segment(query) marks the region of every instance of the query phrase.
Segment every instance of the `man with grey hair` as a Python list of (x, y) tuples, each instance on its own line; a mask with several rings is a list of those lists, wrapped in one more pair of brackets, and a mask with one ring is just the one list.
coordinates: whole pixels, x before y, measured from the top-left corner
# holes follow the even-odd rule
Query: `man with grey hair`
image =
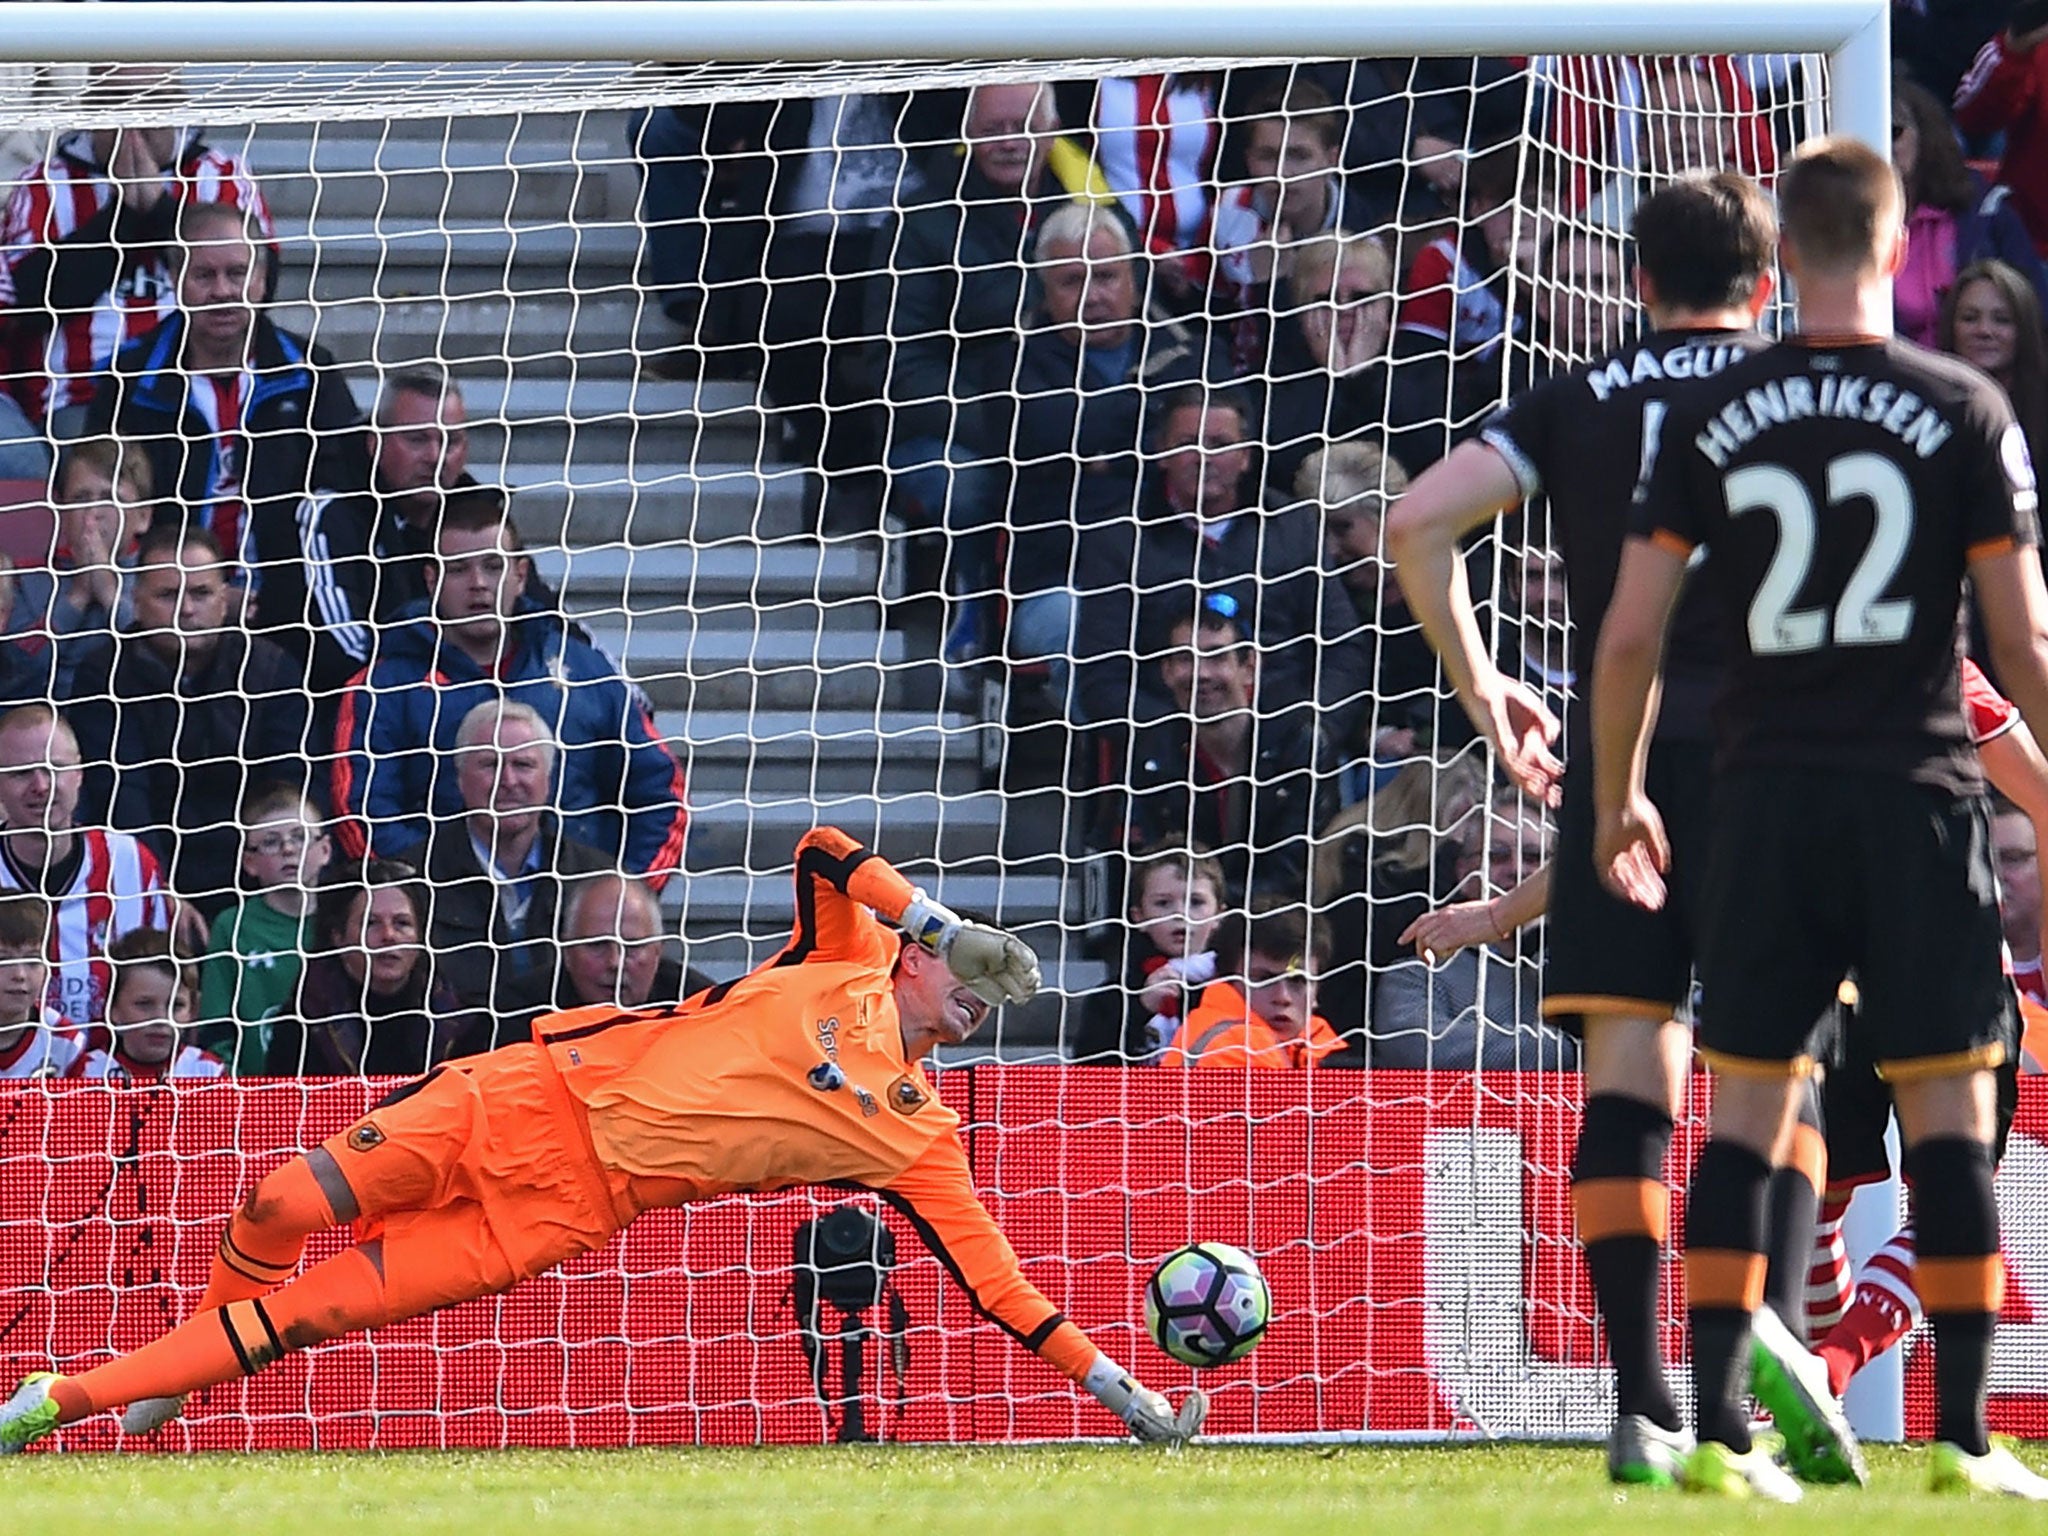
[(709, 986), (711, 981), (664, 953), (664, 922), (656, 894), (643, 880), (614, 871), (587, 876), (572, 888), (562, 908), (559, 937), (562, 963), (553, 1001), (562, 1009), (604, 1004), (632, 1007), (673, 1004)]
[(1144, 425), (1162, 391), (1221, 374), (1201, 335), (1179, 322), (1150, 323), (1141, 312), (1142, 283), (1133, 237), (1119, 212), (1075, 201), (1048, 213), (1040, 227), (1033, 269), (1040, 298), (1017, 365), (1014, 437), (1015, 489), (1009, 512), (1007, 549), (998, 580), (1011, 605), (1004, 651), (1014, 659), (1050, 660), (1055, 693), (1074, 715), (1066, 682), (1078, 601), (1074, 559), (1079, 528), (1130, 515), (1137, 497)]
[(494, 697), (476, 705), (463, 717), (456, 736), (456, 776), (463, 807), (461, 818), (436, 820), (428, 838), (398, 856), (423, 872), (429, 892), (425, 940), (436, 956), (436, 973), (451, 983), (465, 1007), (491, 1010), (501, 1021), (494, 1041), (462, 1041), (464, 1050), (479, 1050), (525, 1038), (525, 1019), (546, 1004), (559, 963), (554, 940), (564, 884), (573, 878), (614, 867), (611, 856), (565, 835), (552, 805), (558, 748), (554, 734), (536, 709), (515, 701)]
[[(317, 490), (297, 503), (294, 556), (267, 570), (258, 597), (256, 622), (303, 659), (316, 695), (339, 690), (369, 663), (380, 627), (422, 610), (428, 599), (425, 568), (432, 556), (434, 532), (449, 494), (478, 486), (468, 471), (468, 415), (460, 383), (437, 365), (412, 365), (383, 375), (359, 453), (347, 455), (341, 483)], [(559, 608), (557, 596), (530, 567), (527, 597), (541, 608)]]
[(1113, 205), (1113, 196), (1081, 148), (1062, 137), (1052, 89), (1041, 83), (976, 86), (966, 100), (959, 179), (948, 195), (905, 213), (877, 249), (884, 276), (870, 287), (866, 334), (884, 338), (881, 391), (891, 407), (887, 454), (893, 501), (914, 527), (978, 527), (1000, 516), (1004, 497), (1009, 403), (1014, 393), (1015, 336), (1031, 302), (1030, 261), (1042, 221), (1072, 198)]

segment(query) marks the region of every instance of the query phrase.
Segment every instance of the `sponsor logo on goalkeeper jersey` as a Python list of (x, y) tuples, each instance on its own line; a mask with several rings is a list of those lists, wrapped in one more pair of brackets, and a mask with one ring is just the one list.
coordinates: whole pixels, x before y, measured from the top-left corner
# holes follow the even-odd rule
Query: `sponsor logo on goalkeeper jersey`
[(879, 1107), (873, 1095), (864, 1087), (854, 1083), (853, 1092), (864, 1118), (872, 1117), (879, 1113)]
[(844, 1071), (835, 1061), (825, 1061), (814, 1066), (807, 1074), (807, 1081), (812, 1088), (820, 1092), (833, 1092), (845, 1086), (847, 1081)]

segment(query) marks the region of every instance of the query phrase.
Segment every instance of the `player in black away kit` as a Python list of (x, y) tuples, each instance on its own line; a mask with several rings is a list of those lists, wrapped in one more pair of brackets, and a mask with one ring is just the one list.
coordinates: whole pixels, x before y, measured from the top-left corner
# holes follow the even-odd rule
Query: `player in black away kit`
[[(1638, 286), (1655, 330), (1609, 355), (1533, 387), (1500, 412), (1473, 442), (1422, 475), (1391, 512), (1386, 529), (1404, 591), (1473, 720), (1526, 791), (1551, 799), (1558, 768), (1546, 745), (1555, 725), (1534, 693), (1496, 670), (1477, 623), (1458, 541), (1513, 507), (1545, 498), (1567, 576), (1580, 693), (1568, 712), (1564, 774), (1549, 904), (1544, 1015), (1583, 1034), (1586, 1103), (1574, 1166), (1575, 1214), (1615, 1368), (1617, 1417), (1608, 1445), (1609, 1475), (1619, 1482), (1673, 1484), (1692, 1445), (1665, 1376), (1658, 1336), (1658, 1287), (1670, 1200), (1662, 1172), (1691, 1056), (1690, 1030), (1675, 1017), (1690, 992), (1709, 807), (1712, 731), (1708, 710), (1726, 661), (1719, 614), (1694, 580), (1675, 622), (1649, 779), (1680, 847), (1677, 899), (1652, 913), (1615, 898), (1598, 882), (1592, 860), (1593, 798), (1584, 691), (1627, 531), (1629, 501), (1655, 427), (1677, 397), (1766, 345), (1753, 323), (1768, 295), (1776, 225), (1764, 193), (1740, 174), (1691, 177), (1644, 200), (1634, 223)], [(1802, 1292), (1811, 1248), (1811, 1210), (1789, 1266)]]
[[(1762, 1290), (1766, 1179), (1786, 1156), (1811, 1023), (1852, 969), (1862, 992), (1853, 1028), (1892, 1083), (1921, 1218), (1916, 1278), (1935, 1335), (1938, 1408), (1932, 1486), (2048, 1499), (2048, 1483), (1989, 1441), (1984, 1409), (1992, 1333), (2004, 1286), (1992, 1178), (1993, 1068), (2014, 1045), (2013, 998), (1999, 968), (2000, 927), (1980, 770), (1961, 707), (1957, 652), (1960, 596), (1966, 574), (1978, 595), (1999, 673), (2037, 737), (2048, 724), (2048, 595), (2037, 558), (2036, 490), (2023, 436), (1998, 388), (1968, 366), (1891, 339), (1890, 278), (1903, 258), (1902, 197), (1892, 168), (1860, 142), (1834, 137), (1805, 145), (1780, 177), (1781, 260), (1799, 298), (1801, 332), (1673, 403), (1638, 504), (1594, 666), (1595, 860), (1615, 890), (1648, 907), (1665, 899), (1663, 872), (1689, 856), (1669, 839), (1643, 777), (1659, 652), (1689, 561), (1701, 548), (1735, 648), (1717, 712), (1716, 809), (1706, 872), (1700, 1047), (1717, 1077), (1712, 1134), (1695, 1171), (1687, 1212), (1686, 1259), (1700, 1443), (1685, 1469), (1690, 1486), (1790, 1498), (1799, 1492), (1751, 1441), (1743, 1404), (1748, 1335)], [(1848, 1436), (1822, 1380), (1813, 1428)]]

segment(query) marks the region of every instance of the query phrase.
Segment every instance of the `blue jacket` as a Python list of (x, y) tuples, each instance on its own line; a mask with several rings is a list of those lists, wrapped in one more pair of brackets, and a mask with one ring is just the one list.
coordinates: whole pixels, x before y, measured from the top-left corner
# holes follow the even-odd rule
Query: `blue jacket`
[(1976, 261), (1993, 257), (2014, 267), (2027, 279), (2048, 310), (2048, 276), (2025, 223), (2010, 198), (2010, 189), (2003, 185), (1989, 185), (1972, 172), (1978, 196), (1969, 209), (1956, 215), (1955, 259), (1958, 271)]
[(247, 462), (240, 467), (241, 499), (249, 510), (239, 538), (220, 526), (207, 490), (215, 475), (220, 443), (192, 401), (190, 376), (182, 367), (187, 321), (183, 312), (174, 312), (152, 330), (120, 350), (98, 385), (87, 416), (86, 436), (112, 433), (142, 446), (152, 466), (159, 522), (195, 522), (222, 539), (228, 558), (251, 568), (259, 587), (263, 570), (278, 561), (303, 559), (291, 510), (316, 485), (344, 483), (354, 457), (361, 453), (363, 417), (331, 356), (259, 314), (251, 341), (252, 389), (245, 413)]
[(567, 634), (560, 614), (528, 611), (513, 619), (511, 652), (500, 676), (488, 676), (460, 650), (440, 643), (435, 621), (425, 617), (385, 632), (373, 663), (355, 677), (342, 701), (336, 736), (332, 802), (344, 821), (341, 836), (345, 851), (358, 856), (365, 842), (384, 856), (426, 839), (434, 822), (463, 815), (453, 753), (460, 722), (476, 704), (498, 697), (531, 706), (550, 724), (560, 744), (555, 802), (565, 835), (619, 858), (626, 869), (661, 879), (679, 866), (686, 819), (682, 765), (658, 736), (638, 697), (601, 651)]

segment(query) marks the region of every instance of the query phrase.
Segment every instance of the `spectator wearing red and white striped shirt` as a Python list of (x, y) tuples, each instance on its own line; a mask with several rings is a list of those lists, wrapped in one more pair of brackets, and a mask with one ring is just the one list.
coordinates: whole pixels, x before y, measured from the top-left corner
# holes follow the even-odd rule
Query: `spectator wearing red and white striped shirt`
[(1266, 371), (1276, 288), (1291, 270), (1297, 249), (1316, 236), (1359, 226), (1349, 210), (1342, 163), (1346, 119), (1321, 88), (1306, 80), (1258, 93), (1247, 102), (1240, 132), (1246, 181), (1221, 189), (1212, 214), (1208, 243), (1215, 268), (1210, 275), (1210, 314), (1222, 327), (1240, 374)]
[(175, 262), (178, 308), (148, 333), (121, 349), (99, 381), (85, 422), (88, 436), (110, 432), (142, 447), (149, 458), (158, 499), (210, 534), (254, 588), (265, 565), (303, 559), (293, 514), (298, 503), (317, 487), (360, 482), (362, 414), (327, 353), (273, 323), (264, 311), (270, 285), (252, 216), (220, 204), (191, 204), (179, 214)]
[(41, 894), (52, 906), (45, 954), (50, 968), (47, 1003), (76, 1028), (102, 1022), (112, 976), (106, 956), (108, 946), (137, 927), (170, 927), (175, 912), (155, 857), (130, 835), (114, 831), (74, 829), (73, 819), (83, 777), (77, 742), (68, 724), (47, 704), (31, 702), (0, 716), (0, 890)]
[[(54, 153), (22, 174), (0, 215), (0, 319), (10, 320), (12, 393), (31, 420), (71, 436), (92, 394), (95, 377), (122, 345), (153, 328), (173, 307), (172, 248), (177, 211), (186, 203), (220, 203), (248, 210), (269, 244), (265, 261), (275, 261), (275, 226), (261, 193), (244, 163), (181, 129), (132, 127), (86, 130), (62, 138)], [(116, 66), (99, 73), (86, 100), (95, 105), (172, 98), (176, 73), (161, 66)]]
[(65, 1076), (81, 1058), (84, 1049), (67, 1021), (46, 1006), (49, 972), (44, 950), (50, 915), (48, 905), (38, 897), (17, 893), (0, 895), (0, 1082)]
[(1210, 225), (1211, 195), (1220, 141), (1220, 102), (1216, 75), (1189, 73), (1110, 78), (1097, 83), (1093, 125), (1097, 164), (1139, 233), (1141, 247), (1159, 259), (1154, 269), (1174, 299), (1193, 299), (1205, 285), (1208, 264), (1205, 245)]

